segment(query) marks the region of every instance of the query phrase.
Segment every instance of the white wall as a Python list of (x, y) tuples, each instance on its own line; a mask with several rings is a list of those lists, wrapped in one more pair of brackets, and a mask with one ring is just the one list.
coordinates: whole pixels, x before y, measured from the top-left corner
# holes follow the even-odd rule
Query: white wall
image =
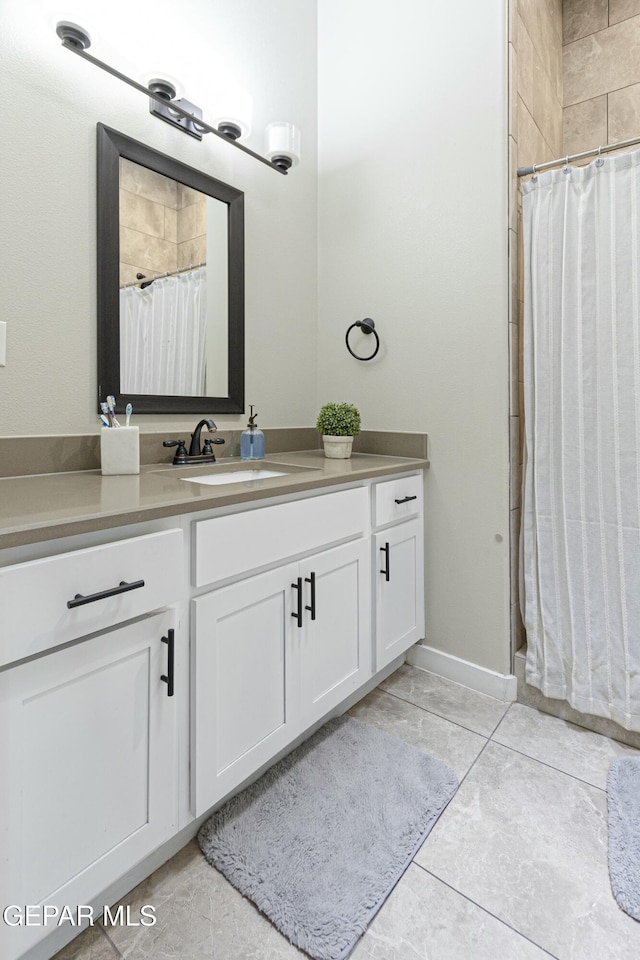
[[(246, 398), (259, 409), (261, 426), (307, 425), (314, 420), (316, 405), (316, 0), (180, 0), (139, 0), (135, 3), (97, 0), (4, 0), (0, 5), (0, 58), (4, 91), (0, 167), (0, 319), (8, 321), (8, 361), (0, 371), (0, 435), (76, 433), (97, 429), (96, 382), (95, 127), (99, 121), (245, 191), (246, 229)], [(271, 120), (290, 119), (301, 127), (304, 162), (285, 178), (209, 135), (201, 144), (150, 115), (144, 96), (63, 49), (54, 31), (59, 18), (89, 26), (94, 42), (90, 52), (142, 83), (154, 76), (173, 76), (183, 83), (182, 94), (202, 107), (205, 119), (212, 119), (221, 74), (226, 67), (254, 96), (254, 132), (247, 144), (262, 153), (264, 128)], [(152, 427), (193, 426), (194, 417), (146, 417), (140, 425)], [(219, 426), (238, 426), (246, 417), (216, 417)]]
[[(319, 401), (346, 399), (361, 407), (364, 428), (428, 431), (432, 463), (427, 482), (427, 644), (501, 673), (509, 673), (507, 238), (506, 25), (504, 0), (425, 3), (418, 0), (321, 0), (319, 6)], [(347, 326), (366, 315), (374, 318), (384, 345), (378, 359), (360, 364), (349, 356), (343, 343)]]

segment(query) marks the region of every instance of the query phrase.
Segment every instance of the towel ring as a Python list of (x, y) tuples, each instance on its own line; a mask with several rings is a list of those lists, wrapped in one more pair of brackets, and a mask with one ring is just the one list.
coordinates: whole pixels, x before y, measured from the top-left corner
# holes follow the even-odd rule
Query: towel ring
[[(345, 340), (348, 351), (355, 359), (362, 361), (368, 361), (373, 359), (378, 353), (380, 345), (380, 341), (379, 336), (375, 329), (375, 323), (370, 317), (356, 322), (349, 327), (346, 333)], [(367, 357), (361, 357), (354, 353), (349, 343), (349, 334), (356, 327), (360, 328), (364, 334), (369, 335), (373, 333), (376, 343), (373, 353)]]

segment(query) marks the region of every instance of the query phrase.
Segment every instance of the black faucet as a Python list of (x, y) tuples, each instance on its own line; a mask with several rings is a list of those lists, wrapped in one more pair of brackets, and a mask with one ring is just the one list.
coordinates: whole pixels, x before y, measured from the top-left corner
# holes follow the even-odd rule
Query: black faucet
[(163, 442), (164, 447), (178, 447), (172, 463), (178, 465), (205, 463), (212, 463), (216, 460), (211, 444), (219, 445), (225, 442), (223, 438), (205, 439), (204, 444), (204, 449), (200, 450), (202, 428), (206, 425), (209, 432), (216, 432), (217, 426), (211, 419), (205, 418), (198, 423), (192, 435), (190, 447), (187, 454), (184, 440), (168, 440)]
[(189, 456), (199, 456), (202, 454), (201, 445), (201, 433), (202, 427), (206, 425), (209, 432), (215, 432), (217, 428), (216, 424), (210, 419), (205, 418), (205, 419), (200, 420), (191, 436), (192, 436), (189, 452)]

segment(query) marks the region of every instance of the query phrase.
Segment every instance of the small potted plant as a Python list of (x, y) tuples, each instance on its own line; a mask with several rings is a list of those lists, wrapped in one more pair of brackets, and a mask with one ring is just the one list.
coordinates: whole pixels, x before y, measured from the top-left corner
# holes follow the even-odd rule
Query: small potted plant
[(336, 459), (345, 459), (351, 457), (353, 438), (360, 432), (361, 422), (360, 414), (357, 408), (352, 404), (344, 402), (337, 403), (329, 402), (321, 407), (316, 425), (323, 438), (325, 457)]

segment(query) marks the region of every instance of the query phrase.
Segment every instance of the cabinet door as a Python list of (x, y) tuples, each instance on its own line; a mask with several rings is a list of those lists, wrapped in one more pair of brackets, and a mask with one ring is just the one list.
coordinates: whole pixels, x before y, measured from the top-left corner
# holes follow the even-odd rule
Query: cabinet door
[(292, 584), (297, 583), (297, 565), (292, 564), (201, 596), (193, 601), (194, 642), (192, 656), (192, 689), (194, 693), (192, 792), (195, 816), (199, 816), (278, 752), (296, 734), (291, 723), (296, 711), (291, 654)]
[(377, 534), (375, 538), (376, 616), (376, 671), (382, 668), (424, 636), (424, 618), (423, 537), (422, 519), (398, 525)]
[[(4, 904), (86, 905), (114, 880), (162, 843), (171, 834), (176, 807), (174, 698), (168, 697), (168, 685), (160, 680), (168, 671), (168, 645), (162, 642), (174, 620), (168, 612), (113, 630), (0, 673), (0, 762), (6, 786), (0, 793), (0, 901)], [(51, 930), (51, 926), (6, 927), (0, 924), (1, 957), (15, 958)]]
[(294, 642), (299, 658), (301, 726), (307, 727), (337, 705), (371, 675), (370, 586), (369, 539), (362, 539), (316, 555), (300, 564), (304, 600), (302, 625), (299, 629), (294, 620)]

